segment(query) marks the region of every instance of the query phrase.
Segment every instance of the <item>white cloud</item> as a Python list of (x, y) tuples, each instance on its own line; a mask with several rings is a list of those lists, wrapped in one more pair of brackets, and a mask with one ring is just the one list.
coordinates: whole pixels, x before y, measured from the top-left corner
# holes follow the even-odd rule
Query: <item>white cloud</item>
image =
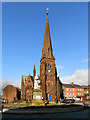
[(58, 64), (57, 69), (63, 69), (64, 67), (65, 66), (59, 65)]
[(89, 58), (82, 60), (83, 63), (88, 62), (90, 62), (90, 58)]
[(61, 76), (62, 73), (61, 72), (62, 69), (64, 69), (64, 66), (60, 65), (57, 65), (57, 75), (60, 76)]
[(0, 95), (2, 93), (2, 89), (3, 89), (8, 85), (12, 85), (16, 87), (19, 87), (20, 89), (21, 85), (21, 81), (17, 81), (13, 79), (10, 78), (9, 80), (9, 78), (7, 79), (0, 80)]
[(74, 82), (75, 84), (82, 85), (88, 85), (88, 70), (77, 70), (70, 76), (66, 76), (61, 78), (61, 82), (63, 83), (67, 83), (70, 84), (70, 82)]
[(3, 79), (2, 82), (2, 88), (6, 87), (8, 84), (12, 85), (16, 87), (20, 87), (20, 82), (22, 81), (17, 81), (13, 79)]

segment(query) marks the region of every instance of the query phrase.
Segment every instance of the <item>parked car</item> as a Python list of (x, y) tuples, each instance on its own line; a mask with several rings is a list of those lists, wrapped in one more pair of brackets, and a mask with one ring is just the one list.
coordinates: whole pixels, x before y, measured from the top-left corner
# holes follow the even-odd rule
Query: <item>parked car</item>
[(69, 99), (64, 99), (64, 103), (70, 103), (72, 101)]
[(62, 99), (61, 98), (60, 103), (70, 103), (70, 99)]
[(71, 99), (71, 103), (74, 103), (75, 101), (75, 99)]
[(76, 98), (76, 101), (80, 101), (80, 98)]
[(62, 99), (61, 98), (60, 103), (74, 103), (76, 101), (73, 99)]
[(73, 99), (67, 99), (71, 102), (69, 103), (74, 103), (76, 101)]

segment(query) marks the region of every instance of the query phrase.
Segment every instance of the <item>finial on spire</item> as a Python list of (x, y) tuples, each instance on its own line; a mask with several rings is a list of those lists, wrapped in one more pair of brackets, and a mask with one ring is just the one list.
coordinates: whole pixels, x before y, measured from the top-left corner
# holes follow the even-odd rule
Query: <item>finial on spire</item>
[(35, 68), (35, 63), (34, 65), (34, 70)]
[(47, 13), (46, 11), (47, 15), (48, 13), (49, 8), (46, 8)]

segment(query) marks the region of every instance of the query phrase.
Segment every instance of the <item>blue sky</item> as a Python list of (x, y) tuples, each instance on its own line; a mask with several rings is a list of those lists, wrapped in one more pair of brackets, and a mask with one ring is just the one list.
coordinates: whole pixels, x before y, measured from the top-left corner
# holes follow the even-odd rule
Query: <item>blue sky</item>
[[(77, 71), (82, 71), (85, 73), (88, 68), (88, 60), (87, 62), (88, 54), (88, 3), (68, 3), (24, 3), (19, 2), (15, 3), (3, 3), (2, 10), (2, 78), (6, 80), (11, 80), (21, 82), (21, 79), (22, 75), (26, 75), (33, 74), (33, 68), (35, 63), (37, 73), (39, 74), (40, 72), (40, 62), (42, 51), (45, 27), (46, 19), (46, 9), (48, 6), (49, 10), (49, 20), (51, 39), (53, 49), (53, 53), (56, 59), (55, 62), (58, 70), (58, 74), (61, 78), (65, 77), (72, 76), (77, 73)], [(79, 81), (79, 77), (78, 80), (76, 81)], [(82, 74), (81, 72), (79, 73)]]

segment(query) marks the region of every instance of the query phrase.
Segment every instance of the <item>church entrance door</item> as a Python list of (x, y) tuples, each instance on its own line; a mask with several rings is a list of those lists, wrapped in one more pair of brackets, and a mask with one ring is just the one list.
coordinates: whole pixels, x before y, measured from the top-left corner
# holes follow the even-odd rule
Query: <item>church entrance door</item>
[(46, 100), (52, 100), (52, 95), (50, 94), (46, 94)]
[(49, 95), (47, 93), (46, 95), (46, 100), (48, 100), (49, 99)]
[(49, 100), (53, 99), (52, 98), (51, 94), (50, 93)]

